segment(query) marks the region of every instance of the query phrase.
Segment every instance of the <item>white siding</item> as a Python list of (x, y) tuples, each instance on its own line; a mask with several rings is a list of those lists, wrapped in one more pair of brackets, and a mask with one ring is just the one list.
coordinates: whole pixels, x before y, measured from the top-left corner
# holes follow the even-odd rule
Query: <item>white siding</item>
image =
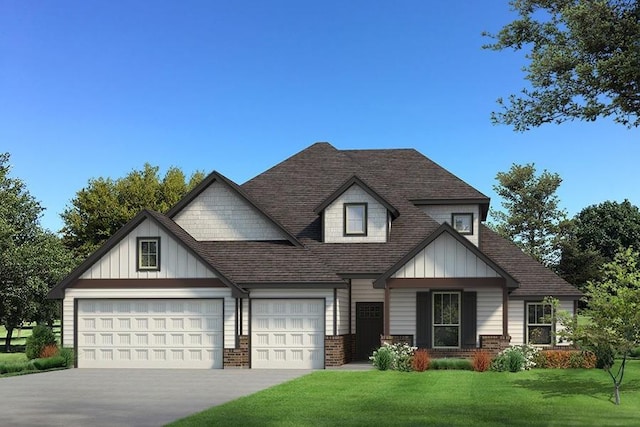
[(255, 289), (250, 292), (250, 298), (279, 298), (302, 299), (309, 299), (320, 298), (325, 299), (325, 330), (327, 335), (331, 335), (333, 332), (333, 289), (311, 289), (307, 290), (299, 289)]
[(352, 288), (352, 301), (351, 310), (353, 314), (352, 317), (352, 331), (356, 333), (356, 302), (384, 302), (384, 289), (377, 289), (373, 288), (373, 280), (367, 279), (353, 279), (351, 284)]
[(441, 224), (445, 222), (451, 224), (452, 216), (453, 213), (473, 213), (473, 234), (469, 235), (465, 235), (463, 236), (475, 244), (474, 245), (479, 246), (478, 239), (480, 223), (480, 214), (479, 205), (425, 205), (420, 206), (425, 213)]
[(337, 312), (338, 316), (337, 321), (337, 334), (339, 335), (348, 334), (349, 330), (349, 326), (348, 322), (349, 318), (348, 295), (348, 290), (344, 289), (337, 289)]
[(235, 298), (232, 297), (230, 288), (222, 288), (210, 289), (204, 288), (162, 289), (155, 290), (151, 289), (77, 289), (71, 288), (66, 290), (65, 297), (63, 301), (63, 332), (64, 346), (73, 347), (74, 331), (74, 302), (76, 298), (97, 299), (103, 298), (120, 299), (131, 299), (142, 298), (146, 299), (159, 298), (165, 299), (178, 298), (224, 298), (224, 348), (235, 348)]
[(520, 345), (524, 344), (524, 340), (525, 302), (522, 300), (509, 300), (508, 305), (508, 332), (511, 337), (510, 345)]
[(200, 194), (187, 206), (175, 216), (174, 220), (197, 240), (220, 241), (275, 240), (284, 240), (283, 233), (265, 217), (248, 203), (224, 184), (216, 181)]
[[(476, 345), (479, 345), (479, 335), (502, 335), (502, 290), (497, 288), (465, 288), (464, 291), (477, 293), (477, 325), (476, 332), (478, 336)], [(427, 289), (392, 289), (390, 299), (390, 333), (393, 335), (413, 335), (415, 340), (416, 334), (416, 293), (430, 291)]]
[[(154, 222), (146, 219), (90, 268), (81, 275), (80, 279), (114, 279), (118, 278), (127, 279), (183, 278), (216, 278), (215, 274), (204, 264)], [(137, 237), (156, 237), (160, 236), (160, 271), (136, 271), (136, 265)]]
[[(387, 238), (387, 209), (374, 198), (359, 186), (354, 184), (341, 195), (334, 200), (324, 211), (324, 241), (328, 243), (352, 243), (375, 242), (386, 242)], [(344, 236), (344, 203), (367, 203), (367, 236)]]
[(392, 278), (443, 278), (466, 277), (501, 277), (498, 273), (447, 232), (443, 233), (393, 274)]

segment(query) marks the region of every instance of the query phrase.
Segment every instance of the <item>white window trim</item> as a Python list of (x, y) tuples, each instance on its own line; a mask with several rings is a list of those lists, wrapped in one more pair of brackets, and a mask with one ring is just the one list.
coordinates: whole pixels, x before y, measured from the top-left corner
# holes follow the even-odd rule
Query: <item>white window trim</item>
[[(530, 307), (543, 305), (543, 314), (544, 312), (544, 306), (551, 306), (551, 316), (553, 316), (553, 306), (550, 304), (542, 302), (527, 302), (525, 312), (525, 321), (526, 343), (533, 346), (540, 347), (550, 346), (553, 345), (553, 339), (554, 327), (552, 319), (549, 323), (529, 323), (529, 311)], [(549, 335), (550, 339), (549, 343), (539, 344), (534, 344), (530, 343), (530, 338), (529, 333), (530, 327), (550, 327), (550, 333)]]
[[(461, 348), (461, 311), (462, 309), (461, 304), (462, 300), (461, 296), (461, 292), (457, 291), (433, 291), (431, 299), (431, 320), (432, 348), (437, 349), (456, 349)], [(435, 301), (436, 295), (448, 295), (455, 294), (458, 298), (458, 324), (440, 324), (436, 325), (435, 320)], [(436, 338), (435, 335), (435, 331), (436, 327), (449, 327), (453, 326), (458, 328), (458, 342), (457, 346), (436, 346), (435, 343)]]

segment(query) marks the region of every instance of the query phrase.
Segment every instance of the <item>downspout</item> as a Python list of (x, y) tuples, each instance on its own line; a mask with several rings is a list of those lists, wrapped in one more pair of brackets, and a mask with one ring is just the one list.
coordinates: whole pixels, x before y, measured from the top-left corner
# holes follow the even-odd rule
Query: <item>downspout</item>
[(388, 283), (385, 283), (384, 300), (384, 320), (383, 333), (385, 337), (390, 336), (390, 289)]

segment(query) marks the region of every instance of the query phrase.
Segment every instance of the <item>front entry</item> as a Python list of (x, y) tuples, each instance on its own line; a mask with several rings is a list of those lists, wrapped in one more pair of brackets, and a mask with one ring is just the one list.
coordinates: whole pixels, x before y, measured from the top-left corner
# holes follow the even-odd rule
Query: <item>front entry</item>
[(355, 356), (356, 360), (367, 360), (374, 350), (380, 346), (380, 338), (383, 332), (383, 302), (356, 302), (356, 349)]

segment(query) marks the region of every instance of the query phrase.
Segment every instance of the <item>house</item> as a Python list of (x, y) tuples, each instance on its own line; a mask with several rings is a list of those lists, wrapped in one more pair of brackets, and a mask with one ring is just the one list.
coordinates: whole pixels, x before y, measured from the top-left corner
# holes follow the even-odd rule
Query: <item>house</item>
[(78, 367), (199, 368), (325, 368), (367, 358), (382, 341), (405, 341), (436, 354), (459, 355), (482, 347), (494, 352), (511, 344), (551, 345), (553, 327), (545, 315), (552, 309), (542, 301), (547, 296), (557, 297), (563, 309), (574, 311), (580, 292), (484, 225), (489, 207), (489, 198), (413, 149), (339, 150), (327, 143), (316, 143), (240, 186), (215, 171), (166, 214), (143, 210), (51, 291), (50, 298), (62, 300), (63, 345), (75, 348)]

